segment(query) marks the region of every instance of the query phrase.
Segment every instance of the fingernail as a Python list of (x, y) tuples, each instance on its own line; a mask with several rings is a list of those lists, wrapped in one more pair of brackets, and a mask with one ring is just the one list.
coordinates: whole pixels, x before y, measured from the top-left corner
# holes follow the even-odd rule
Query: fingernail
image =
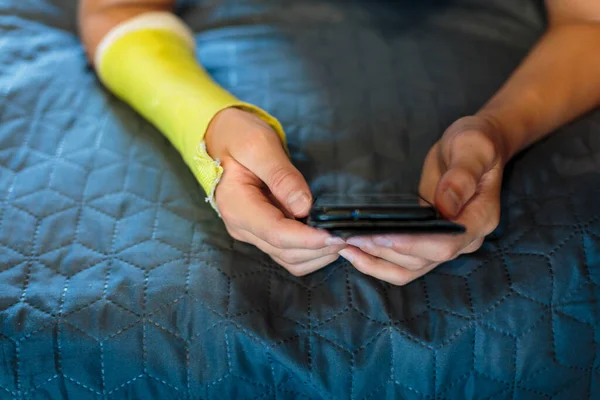
[(338, 237), (329, 237), (331, 238), (327, 238), (325, 242), (326, 246), (332, 246), (341, 245), (345, 245), (346, 243), (344, 240)]
[(310, 198), (305, 192), (299, 191), (292, 194), (288, 199), (288, 205), (291, 211), (295, 214), (300, 214), (306, 211), (306, 210), (310, 202)]
[(456, 216), (460, 210), (462, 204), (459, 197), (454, 190), (449, 189), (444, 192), (444, 201), (446, 208), (447, 212), (452, 216)]
[(373, 240), (376, 245), (388, 248), (391, 248), (393, 245), (392, 241), (388, 239), (380, 237), (377, 237)]
[(350, 245), (364, 249), (370, 249), (374, 247), (374, 244), (370, 239), (366, 238), (358, 238), (354, 237), (347, 240), (346, 243), (350, 244)]
[(353, 246), (358, 247), (363, 247), (365, 246), (365, 242), (362, 239), (358, 238), (350, 238), (345, 242)]
[(348, 261), (352, 263), (354, 259), (354, 257), (349, 250), (345, 249), (338, 252), (339, 255)]

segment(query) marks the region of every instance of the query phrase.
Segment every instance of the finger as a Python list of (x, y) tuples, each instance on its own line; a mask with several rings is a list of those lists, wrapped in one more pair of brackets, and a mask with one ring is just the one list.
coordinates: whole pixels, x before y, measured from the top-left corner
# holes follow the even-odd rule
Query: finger
[(407, 284), (435, 268), (439, 264), (435, 263), (431, 264), (417, 271), (411, 271), (389, 262), (372, 256), (363, 252), (357, 248), (349, 247), (342, 250), (339, 254), (348, 261), (363, 274), (369, 275), (381, 280), (385, 281), (394, 285), (402, 286)]
[(460, 216), (456, 221), (461, 224), (467, 227), (467, 229), (473, 237), (482, 237), (486, 236), (495, 230), (499, 223), (500, 219), (500, 202), (502, 179), (502, 168), (495, 168), (486, 174), (476, 197), (471, 200), (464, 209)]
[(276, 248), (258, 237), (247, 231), (242, 231), (240, 235), (243, 241), (252, 244), (258, 248), (263, 252), (279, 259), (289, 265), (294, 265), (301, 264), (330, 255), (334, 255), (347, 246), (345, 243), (329, 246), (319, 249), (314, 250), (310, 249), (282, 249)]
[(396, 265), (401, 266), (409, 270), (418, 270), (432, 263), (432, 261), (421, 258), (403, 254), (397, 252), (388, 247), (377, 246), (370, 238), (355, 237), (347, 240), (346, 242), (351, 245), (359, 248), (364, 252), (375, 257), (380, 258)]
[(335, 261), (339, 258), (339, 254), (335, 254), (326, 256), (313, 260), (300, 264), (294, 264), (296, 265), (289, 264), (282, 260), (276, 257), (272, 257), (273, 260), (290, 272), (293, 276), (304, 276), (314, 272), (327, 266)]
[(293, 165), (285, 152), (279, 137), (273, 132), (267, 129), (263, 129), (256, 132), (249, 132), (240, 133), (240, 139), (230, 150), (232, 156), (241, 164), (256, 175), (260, 180), (264, 182), (280, 204), (296, 217), (305, 217), (308, 213), (312, 203), (312, 196), (308, 185), (301, 173)]
[[(441, 163), (439, 153), (439, 144), (435, 144), (430, 150), (425, 159), (421, 173), (419, 185), (419, 194), (430, 203), (434, 203), (435, 192), (441, 176)], [(445, 164), (444, 169), (445, 171)]]
[(459, 236), (445, 235), (394, 235), (378, 236), (373, 239), (375, 244), (382, 247), (388, 248), (398, 253), (435, 262), (444, 262), (454, 259), (460, 252), (464, 248), (474, 240), (470, 235), (464, 234)]
[(442, 142), (440, 155), (447, 166), (446, 172), (442, 175), (435, 194), (435, 204), (442, 213), (450, 218), (456, 217), (476, 192), (484, 174), (491, 170), (498, 163), (498, 156), (495, 143), (483, 132), (467, 130), (459, 133)]
[(258, 187), (250, 185), (223, 185), (219, 190), (218, 204), (222, 217), (226, 224), (251, 233), (272, 246), (281, 249), (286, 248), (319, 249), (326, 247), (332, 244), (343, 244), (343, 240), (331, 237), (326, 231), (315, 229), (295, 220), (285, 218), (282, 212), (272, 204), (268, 200)]

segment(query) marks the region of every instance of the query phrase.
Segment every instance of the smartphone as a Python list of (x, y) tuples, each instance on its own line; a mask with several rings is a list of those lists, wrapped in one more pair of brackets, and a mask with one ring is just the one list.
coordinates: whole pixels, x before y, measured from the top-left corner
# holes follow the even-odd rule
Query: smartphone
[(325, 194), (316, 198), (311, 209), (307, 222), (309, 226), (327, 230), (333, 235), (344, 238), (357, 235), (396, 234), (460, 234), (466, 231), (465, 227), (461, 225), (443, 218), (435, 207), (420, 196), (415, 194), (396, 194), (392, 195), (372, 194)]

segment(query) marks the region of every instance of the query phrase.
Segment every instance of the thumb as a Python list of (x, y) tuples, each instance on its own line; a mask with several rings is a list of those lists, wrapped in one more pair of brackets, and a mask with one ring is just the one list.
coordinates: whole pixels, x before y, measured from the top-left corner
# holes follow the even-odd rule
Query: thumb
[(307, 216), (312, 204), (312, 197), (310, 189), (306, 181), (300, 172), (291, 162), (286, 154), (279, 138), (275, 132), (268, 130), (264, 132), (255, 132), (251, 138), (246, 138), (245, 143), (231, 150), (231, 154), (237, 161), (253, 173), (266, 184), (270, 191), (279, 203), (294, 216), (300, 218)]
[(457, 217), (468, 202), (477, 192), (484, 175), (496, 165), (499, 159), (496, 145), (487, 134), (477, 131), (465, 131), (457, 134), (448, 141), (442, 145), (441, 156), (444, 163), (447, 167), (441, 177), (436, 189), (435, 198), (435, 203), (440, 212), (449, 218)]

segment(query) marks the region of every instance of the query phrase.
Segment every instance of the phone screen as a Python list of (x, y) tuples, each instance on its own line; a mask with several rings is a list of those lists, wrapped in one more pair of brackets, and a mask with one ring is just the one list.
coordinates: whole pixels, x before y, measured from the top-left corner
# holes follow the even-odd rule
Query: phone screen
[(396, 207), (413, 207), (417, 206), (426, 207), (431, 207), (430, 203), (417, 194), (325, 194), (316, 198), (315, 202), (315, 206), (320, 207), (336, 208), (359, 207), (383, 207), (387, 208)]
[(375, 220), (401, 220), (405, 221), (426, 220), (432, 220), (438, 218), (438, 213), (432, 205), (418, 195), (406, 194), (393, 195), (347, 194), (328, 194), (316, 198), (311, 213), (312, 219), (316, 221), (333, 221), (352, 220), (356, 221)]

